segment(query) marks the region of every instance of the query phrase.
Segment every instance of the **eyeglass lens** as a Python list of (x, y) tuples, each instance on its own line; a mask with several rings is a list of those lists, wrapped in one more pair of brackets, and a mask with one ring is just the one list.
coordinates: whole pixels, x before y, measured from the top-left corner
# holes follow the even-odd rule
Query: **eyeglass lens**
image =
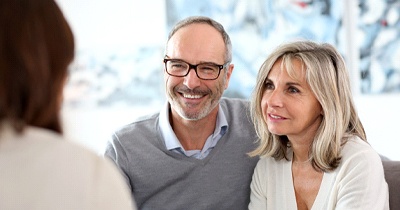
[(195, 68), (198, 77), (202, 79), (216, 79), (219, 75), (220, 69), (218, 65), (211, 63), (203, 63), (196, 65), (191, 65), (183, 61), (179, 61), (169, 60), (166, 63), (166, 69), (169, 74), (173, 76), (177, 76), (182, 77), (187, 75), (191, 68)]

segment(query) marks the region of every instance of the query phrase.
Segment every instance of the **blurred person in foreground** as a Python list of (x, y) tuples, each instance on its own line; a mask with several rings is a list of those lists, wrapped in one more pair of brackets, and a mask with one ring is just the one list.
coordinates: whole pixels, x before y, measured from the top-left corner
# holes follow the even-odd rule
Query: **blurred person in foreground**
[(388, 209), (388, 187), (384, 177), (382, 162), (378, 154), (367, 142), (363, 126), (357, 114), (352, 98), (348, 73), (343, 59), (337, 50), (331, 45), (325, 43), (321, 44), (305, 40), (283, 44), (270, 54), (261, 67), (259, 71), (251, 103), (253, 121), (260, 139), (259, 146), (251, 155), (259, 155), (261, 158), (255, 169), (251, 185), (251, 201), (248, 209), (277, 209), (281, 210), (304, 209), (337, 209), (372, 209), (376, 210)]
[(257, 137), (249, 115), (249, 101), (222, 97), (224, 91), (228, 86), (234, 67), (232, 63), (232, 47), (231, 40), (221, 24), (207, 17), (189, 17), (177, 23), (168, 36), (165, 53), (163, 71), (167, 98), (168, 100), (160, 112), (139, 119), (115, 132), (106, 149), (105, 155), (115, 161), (122, 171), (132, 191), (139, 209), (177, 209), (205, 210), (216, 209), (220, 210), (247, 209), (250, 198), (250, 185), (252, 173), (259, 157), (249, 157), (247, 154), (256, 148), (255, 141)]
[(0, 209), (97, 209), (136, 209), (132, 200), (131, 195), (118, 170), (112, 162), (63, 138), (60, 122), (60, 110), (62, 103), (62, 95), (67, 76), (67, 67), (74, 57), (74, 39), (70, 28), (58, 6), (53, 0), (0, 0), (0, 7)]

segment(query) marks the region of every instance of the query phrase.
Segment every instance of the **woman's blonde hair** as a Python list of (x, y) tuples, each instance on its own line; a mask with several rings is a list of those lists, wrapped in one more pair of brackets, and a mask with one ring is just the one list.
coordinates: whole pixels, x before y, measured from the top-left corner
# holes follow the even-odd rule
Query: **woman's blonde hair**
[(251, 116), (259, 138), (259, 144), (258, 148), (250, 153), (250, 156), (271, 156), (278, 160), (285, 158), (289, 160), (286, 153), (287, 149), (290, 145), (289, 141), (286, 136), (281, 136), (275, 135), (269, 132), (267, 125), (263, 118), (261, 107), (261, 101), (265, 88), (265, 81), (273, 65), (278, 59), (282, 59), (282, 64), (287, 70), (290, 75), (294, 71), (291, 64), (293, 59), (298, 59), (302, 62), (305, 69), (306, 80), (321, 106), (323, 111), (322, 121), (317, 131), (309, 151), (309, 156), (314, 167), (323, 171), (329, 171), (335, 169), (341, 161), (341, 147), (347, 141), (348, 137), (355, 135), (366, 141), (366, 135), (362, 124), (357, 114), (353, 100), (351, 90), (348, 73), (345, 64), (344, 60), (340, 54), (332, 45), (325, 43), (320, 44), (315, 42), (302, 40), (293, 42), (286, 43), (278, 47), (269, 55), (260, 68), (251, 101)]

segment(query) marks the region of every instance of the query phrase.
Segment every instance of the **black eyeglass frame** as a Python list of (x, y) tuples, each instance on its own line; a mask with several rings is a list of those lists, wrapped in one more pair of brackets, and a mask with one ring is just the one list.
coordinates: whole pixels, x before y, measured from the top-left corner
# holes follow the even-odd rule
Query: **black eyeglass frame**
[[(194, 65), (187, 62), (183, 60), (179, 59), (171, 59), (165, 58), (163, 59), (165, 70), (168, 75), (178, 77), (184, 77), (188, 75), (191, 69), (194, 69), (195, 72), (197, 77), (200, 79), (205, 80), (214, 80), (218, 79), (219, 76), (222, 69), (226, 68), (226, 66), (231, 62), (227, 62), (221, 65), (210, 62), (205, 63), (201, 63)], [(203, 65), (205, 64), (210, 64), (214, 65), (219, 68), (218, 75), (213, 79), (205, 79), (200, 77), (197, 72), (197, 68), (199, 65)], [(186, 74), (182, 75), (174, 75), (168, 72), (167, 67), (167, 62), (170, 61), (177, 61), (182, 62), (188, 64), (189, 67)]]

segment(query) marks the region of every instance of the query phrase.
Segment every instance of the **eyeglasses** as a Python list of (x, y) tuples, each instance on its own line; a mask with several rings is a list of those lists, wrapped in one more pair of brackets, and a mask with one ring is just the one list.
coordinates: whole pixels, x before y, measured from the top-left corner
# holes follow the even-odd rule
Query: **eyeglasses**
[(210, 62), (202, 63), (195, 65), (190, 64), (182, 60), (178, 59), (164, 59), (165, 67), (166, 72), (170, 75), (172, 76), (179, 77), (184, 77), (188, 75), (190, 70), (190, 69), (194, 69), (196, 73), (197, 77), (203, 80), (214, 80), (218, 78), (222, 69), (223, 69), (230, 63), (228, 62), (222, 65), (215, 64)]

